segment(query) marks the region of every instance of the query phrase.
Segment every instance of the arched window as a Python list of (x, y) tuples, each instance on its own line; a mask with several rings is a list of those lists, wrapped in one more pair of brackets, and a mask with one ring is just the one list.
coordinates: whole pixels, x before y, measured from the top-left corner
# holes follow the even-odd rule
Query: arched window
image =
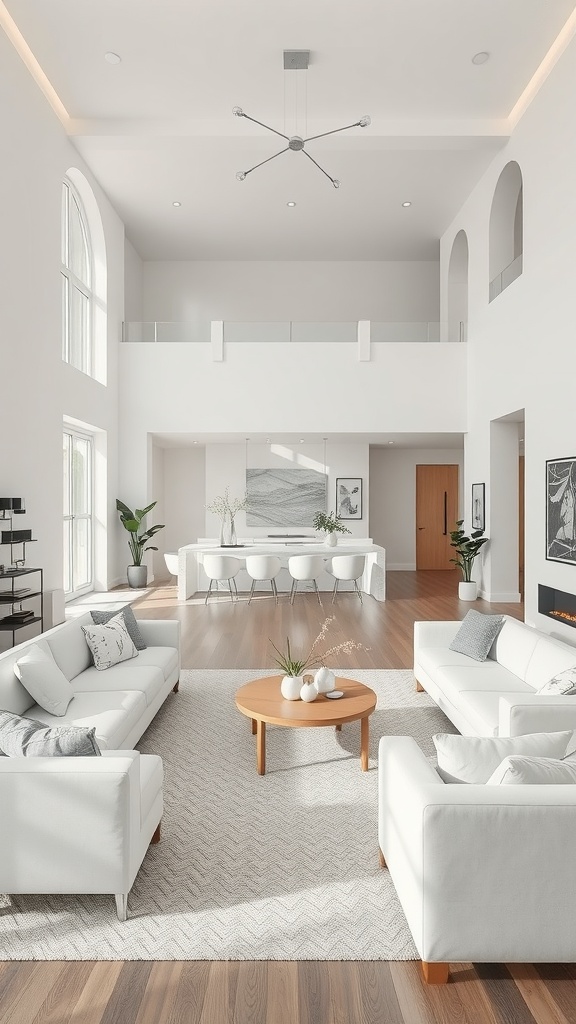
[(452, 342), (462, 342), (467, 340), (468, 302), (468, 268), (469, 256), (467, 235), (464, 230), (460, 230), (455, 237), (452, 247), (448, 270), (448, 340)]
[(66, 178), (62, 186), (62, 252), (61, 257), (63, 336), (63, 359), (86, 374), (94, 376), (94, 359), (93, 266), (94, 262), (87, 220), (79, 194), (70, 179)]
[(489, 233), (489, 300), (490, 302), (522, 274), (523, 264), (523, 185), (520, 167), (515, 161), (511, 161), (502, 170), (495, 189), (490, 216)]

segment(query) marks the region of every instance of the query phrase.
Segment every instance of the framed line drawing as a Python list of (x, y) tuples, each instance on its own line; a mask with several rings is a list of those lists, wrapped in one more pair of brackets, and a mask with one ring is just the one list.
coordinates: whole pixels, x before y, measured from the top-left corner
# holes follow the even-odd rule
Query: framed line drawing
[(576, 565), (576, 457), (551, 460), (546, 461), (546, 559)]
[(362, 478), (337, 478), (336, 483), (336, 512), (339, 517), (344, 520), (358, 520), (362, 519)]
[(474, 483), (472, 486), (472, 530), (485, 530), (485, 483)]

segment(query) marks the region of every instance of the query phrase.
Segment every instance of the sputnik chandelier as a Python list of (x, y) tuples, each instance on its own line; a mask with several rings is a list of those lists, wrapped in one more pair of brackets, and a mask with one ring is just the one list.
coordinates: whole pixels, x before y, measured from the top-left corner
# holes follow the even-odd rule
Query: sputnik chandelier
[[(244, 181), (248, 174), (279, 156), (288, 151), (303, 153), (329, 180), (335, 189), (340, 187), (340, 181), (329, 174), (305, 149), (306, 144), (317, 139), (348, 130), (355, 127), (366, 127), (370, 125), (372, 119), (367, 115), (363, 116), (356, 122), (338, 129), (328, 131), (306, 138), (296, 135), (289, 136), (254, 118), (245, 113), (241, 107), (235, 106), (232, 113), (238, 117), (243, 117), (285, 139), (288, 144), (276, 153), (245, 171), (237, 171), (236, 176), (237, 180)], [(284, 70), (308, 70), (309, 51), (284, 51)]]

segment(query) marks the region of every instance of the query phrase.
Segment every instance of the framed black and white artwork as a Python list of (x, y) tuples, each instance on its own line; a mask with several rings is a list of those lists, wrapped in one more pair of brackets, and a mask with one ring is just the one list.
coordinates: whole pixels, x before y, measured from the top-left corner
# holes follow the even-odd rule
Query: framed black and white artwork
[(472, 530), (485, 530), (485, 483), (473, 483), (472, 488)]
[(546, 559), (576, 565), (576, 457), (551, 460), (546, 462)]
[(336, 483), (336, 513), (341, 519), (356, 520), (362, 519), (362, 478), (337, 478)]

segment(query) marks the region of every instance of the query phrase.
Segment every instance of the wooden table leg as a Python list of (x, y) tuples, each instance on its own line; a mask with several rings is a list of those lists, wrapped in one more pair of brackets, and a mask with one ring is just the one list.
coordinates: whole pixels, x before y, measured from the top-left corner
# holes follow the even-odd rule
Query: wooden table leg
[(361, 719), (361, 768), (364, 772), (368, 771), (369, 735), (369, 717), (367, 716)]
[(335, 727), (336, 731), (341, 731), (342, 729), (342, 723), (338, 723)]
[(257, 734), (257, 721), (254, 719), (252, 719), (251, 722), (252, 734), (255, 735)]
[(257, 771), (259, 775), (264, 775), (266, 770), (266, 723), (258, 719), (257, 724), (256, 742), (257, 754)]

